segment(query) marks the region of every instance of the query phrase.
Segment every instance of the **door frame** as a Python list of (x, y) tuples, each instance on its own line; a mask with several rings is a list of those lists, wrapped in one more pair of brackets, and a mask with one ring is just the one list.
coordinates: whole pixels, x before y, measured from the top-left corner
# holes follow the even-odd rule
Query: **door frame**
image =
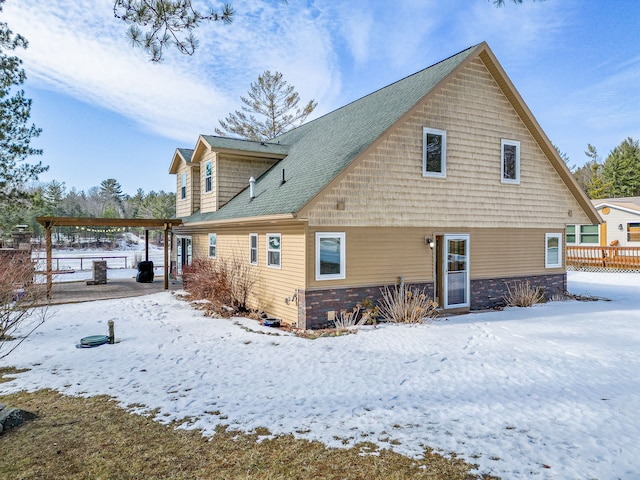
[[(191, 236), (176, 236), (176, 260), (177, 276), (181, 276), (183, 272), (183, 266), (187, 265), (191, 265), (193, 256), (193, 242)], [(186, 258), (184, 254), (185, 248), (186, 246), (187, 252)]]
[[(470, 234), (444, 234), (436, 236), (436, 243), (434, 251), (435, 259), (434, 263), (435, 267), (435, 285), (434, 289), (435, 295), (439, 304), (442, 309), (451, 309), (466, 308), (470, 307), (470, 263), (469, 259), (470, 253)], [(465, 270), (461, 271), (466, 274), (464, 285), (464, 297), (465, 301), (463, 303), (449, 304), (448, 291), (449, 281), (448, 268), (449, 240), (461, 240), (465, 241)]]

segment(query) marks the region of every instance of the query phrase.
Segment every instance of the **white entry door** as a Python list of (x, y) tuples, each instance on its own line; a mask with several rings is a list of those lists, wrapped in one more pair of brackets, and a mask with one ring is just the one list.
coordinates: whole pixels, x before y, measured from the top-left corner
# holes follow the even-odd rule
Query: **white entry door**
[(444, 286), (443, 290), (444, 302), (444, 308), (450, 308), (467, 307), (470, 305), (469, 296), (470, 285), (469, 274), (469, 234), (456, 234), (454, 235), (444, 235), (444, 246), (443, 264), (442, 269)]

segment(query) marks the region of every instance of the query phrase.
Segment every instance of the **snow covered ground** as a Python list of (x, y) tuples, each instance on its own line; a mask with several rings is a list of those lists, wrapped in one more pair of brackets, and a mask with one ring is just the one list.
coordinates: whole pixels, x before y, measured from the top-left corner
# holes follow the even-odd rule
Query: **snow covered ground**
[[(110, 394), (124, 405), (136, 404), (159, 410), (157, 421), (191, 419), (183, 428), (197, 428), (210, 436), (219, 423), (247, 431), (263, 426), (275, 434), (290, 433), (338, 447), (368, 440), (407, 455), (420, 456), (424, 444), (446, 453), (457, 452), (486, 472), (509, 478), (580, 479), (640, 479), (640, 274), (569, 273), (570, 292), (606, 297), (612, 301), (583, 302), (571, 301), (452, 317), (419, 327), (388, 325), (360, 330), (359, 334), (307, 340), (266, 328), (248, 319), (210, 319), (167, 292), (121, 300), (57, 306), (53, 317), (4, 361), (29, 371), (17, 375), (14, 381), (0, 385), (0, 392), (53, 388), (70, 395)], [(120, 343), (89, 349), (75, 348), (81, 337), (107, 333), (107, 320), (113, 320)], [(270, 331), (279, 335), (260, 335), (258, 331)]]

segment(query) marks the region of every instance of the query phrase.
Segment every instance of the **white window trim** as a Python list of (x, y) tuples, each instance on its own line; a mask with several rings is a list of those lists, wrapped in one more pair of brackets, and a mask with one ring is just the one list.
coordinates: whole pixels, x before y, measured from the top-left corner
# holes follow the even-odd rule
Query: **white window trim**
[(187, 173), (182, 173), (181, 176), (181, 200), (182, 200), (186, 199), (187, 193)]
[[(212, 160), (208, 160), (210, 161), (205, 162), (204, 177), (204, 192), (207, 193), (211, 193), (213, 190), (212, 175), (213, 177), (213, 164)], [(207, 165), (211, 165), (211, 175), (207, 177), (206, 173)], [(207, 178), (211, 178), (211, 188), (207, 189)]]
[[(562, 268), (563, 250), (563, 246), (562, 242), (563, 238), (563, 233), (545, 233), (545, 268)], [(548, 256), (549, 250), (548, 243), (550, 238), (558, 238), (558, 263), (550, 263)]]
[[(316, 273), (315, 277), (317, 281), (344, 279), (346, 278), (346, 234), (343, 232), (316, 232)], [(340, 272), (337, 274), (326, 274), (322, 275), (320, 272), (320, 240), (323, 238), (340, 238)]]
[[(217, 234), (215, 233), (209, 233), (208, 236), (208, 254), (209, 258), (213, 258), (213, 259), (217, 258)], [(214, 248), (214, 253), (215, 254), (211, 255), (211, 247), (213, 246)], [(214, 239), (214, 244), (212, 245), (211, 240)]]
[[(501, 165), (501, 183), (508, 184), (520, 184), (520, 142), (515, 140), (501, 139), (501, 155), (500, 159)], [(516, 147), (516, 163), (515, 167), (516, 171), (516, 179), (508, 179), (504, 178), (505, 170), (504, 153), (504, 149), (505, 145), (514, 146)]]
[[(249, 264), (252, 265), (258, 265), (259, 258), (259, 243), (258, 245), (259, 238), (257, 233), (253, 233), (249, 234)], [(252, 244), (252, 239), (254, 239), (255, 237), (255, 246), (256, 258), (254, 262), (251, 259), (251, 254), (253, 249)]]
[[(422, 173), (424, 177), (438, 177), (442, 178), (446, 177), (446, 131), (427, 127), (423, 127), (423, 169)], [(442, 135), (441, 172), (431, 172), (427, 171), (427, 134)]]
[[(277, 233), (266, 233), (266, 266), (270, 268), (278, 269), (282, 269), (282, 241), (281, 234)], [(278, 251), (280, 254), (279, 258), (280, 260), (279, 264), (269, 264), (269, 253), (272, 251)], [(269, 241), (270, 237), (278, 237), (280, 241), (280, 246), (279, 250), (271, 250), (269, 246)]]

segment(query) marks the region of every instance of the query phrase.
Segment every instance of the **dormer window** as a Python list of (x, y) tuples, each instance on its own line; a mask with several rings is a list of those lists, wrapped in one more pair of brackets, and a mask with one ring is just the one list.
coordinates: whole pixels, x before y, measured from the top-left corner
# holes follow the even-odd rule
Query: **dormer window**
[(182, 173), (181, 178), (181, 199), (186, 199), (187, 187), (187, 175), (186, 173)]
[(212, 161), (207, 161), (205, 164), (205, 193), (211, 192), (212, 190)]

